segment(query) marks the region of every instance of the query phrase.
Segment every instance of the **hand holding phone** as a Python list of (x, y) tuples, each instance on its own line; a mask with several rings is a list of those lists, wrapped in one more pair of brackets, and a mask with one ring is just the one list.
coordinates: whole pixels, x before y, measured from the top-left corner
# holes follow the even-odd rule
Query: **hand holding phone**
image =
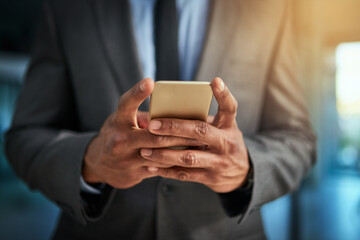
[[(174, 114), (168, 114), (179, 108), (164, 111), (164, 118), (157, 118), (150, 121), (148, 131), (152, 134), (163, 137), (178, 137), (199, 142), (204, 147), (196, 148), (170, 148), (165, 147), (159, 148), (141, 148), (140, 153), (143, 158), (159, 164), (167, 164), (169, 167), (147, 167), (148, 171), (162, 177), (185, 181), (197, 182), (205, 185), (214, 191), (221, 193), (230, 192), (240, 187), (247, 185), (248, 176), (251, 176), (250, 163), (242, 132), (237, 126), (236, 122), (237, 104), (236, 100), (224, 83), (220, 78), (215, 78), (210, 85), (219, 107), (213, 122), (206, 122), (195, 120), (177, 119), (182, 116), (182, 112)], [(167, 104), (172, 101), (173, 96), (169, 96), (156, 104), (154, 100), (158, 93), (153, 91), (153, 98), (151, 102), (151, 110), (152, 118), (154, 118), (154, 107), (158, 108), (158, 105)], [(192, 99), (191, 104), (198, 104), (197, 100)], [(181, 95), (184, 99), (181, 101), (186, 101), (186, 93)], [(187, 118), (192, 118), (191, 114), (183, 117)], [(174, 94), (179, 94), (177, 89)], [(183, 144), (172, 146), (184, 146)], [(167, 117), (178, 117), (169, 119)], [(202, 120), (207, 119), (203, 116)], [(196, 95), (200, 95), (198, 91)]]

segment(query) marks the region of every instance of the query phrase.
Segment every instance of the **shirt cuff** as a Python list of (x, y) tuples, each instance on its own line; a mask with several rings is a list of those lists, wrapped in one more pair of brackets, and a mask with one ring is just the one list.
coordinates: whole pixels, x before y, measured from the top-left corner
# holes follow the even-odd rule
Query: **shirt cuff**
[(80, 178), (80, 187), (81, 191), (87, 193), (92, 194), (96, 194), (98, 195), (102, 193), (102, 191), (101, 191), (103, 188), (105, 184), (101, 184), (96, 188), (92, 186), (91, 186), (87, 183), (85, 181), (81, 175)]

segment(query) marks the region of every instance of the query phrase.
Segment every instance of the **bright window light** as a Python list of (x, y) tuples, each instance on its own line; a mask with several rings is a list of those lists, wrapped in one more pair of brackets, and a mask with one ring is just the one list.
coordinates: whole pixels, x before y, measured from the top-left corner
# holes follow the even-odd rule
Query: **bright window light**
[(350, 169), (360, 171), (360, 42), (355, 42), (351, 43), (344, 43), (339, 45), (336, 51), (336, 65), (337, 69), (336, 84), (336, 99), (338, 114), (338, 120), (340, 133), (338, 154), (337, 161), (337, 165), (343, 169)]
[(336, 86), (337, 108), (340, 116), (356, 115), (360, 115), (360, 42), (355, 42), (351, 43), (343, 43), (339, 45), (336, 51), (336, 63), (337, 67)]

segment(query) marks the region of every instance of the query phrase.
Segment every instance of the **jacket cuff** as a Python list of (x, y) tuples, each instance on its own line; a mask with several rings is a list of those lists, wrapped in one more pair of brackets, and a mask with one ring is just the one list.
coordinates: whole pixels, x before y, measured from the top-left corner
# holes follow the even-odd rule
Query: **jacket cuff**
[(225, 209), (226, 214), (230, 217), (234, 217), (238, 216), (241, 217), (245, 212), (250, 202), (252, 192), (252, 188), (250, 189), (242, 189), (240, 188), (228, 193), (219, 193), (220, 200), (224, 209)]
[(106, 211), (112, 201), (113, 197), (115, 193), (115, 189), (109, 185), (106, 184), (102, 189), (100, 194), (94, 194), (82, 191), (80, 193), (82, 201), (82, 205), (85, 219), (88, 221), (96, 221), (102, 218)]
[[(97, 132), (80, 133), (69, 131), (60, 131), (57, 135), (39, 154), (37, 162), (32, 168), (38, 173), (32, 175), (31, 182), (50, 199), (52, 199), (65, 213), (70, 215), (80, 223), (84, 225), (89, 221), (95, 221), (104, 215), (110, 202), (115, 191), (112, 188), (108, 190), (110, 196), (102, 200), (103, 206), (99, 210), (95, 216), (94, 214), (88, 215), (81, 194), (80, 178), (83, 164), (83, 159), (90, 141), (96, 136)], [(46, 169), (45, 172), (40, 169)]]

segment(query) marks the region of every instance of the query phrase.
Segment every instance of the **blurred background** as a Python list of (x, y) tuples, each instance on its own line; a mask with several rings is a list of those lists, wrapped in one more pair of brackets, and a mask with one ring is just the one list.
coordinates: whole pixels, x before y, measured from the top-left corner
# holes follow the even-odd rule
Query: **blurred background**
[[(293, 0), (292, 10), (300, 64), (298, 75), (303, 87), (307, 99), (313, 125), (318, 137), (318, 160), (316, 165), (295, 193), (288, 195), (266, 205), (262, 209), (266, 232), (270, 240), (292, 239), (297, 240), (360, 240), (360, 0)], [(4, 133), (9, 126), (17, 98), (29, 60), (30, 49), (42, 0), (14, 0), (0, 2), (0, 239), (12, 240), (19, 239), (48, 239), (55, 224), (58, 212), (58, 208), (39, 193), (30, 192), (24, 183), (18, 179), (8, 165), (4, 153)]]

